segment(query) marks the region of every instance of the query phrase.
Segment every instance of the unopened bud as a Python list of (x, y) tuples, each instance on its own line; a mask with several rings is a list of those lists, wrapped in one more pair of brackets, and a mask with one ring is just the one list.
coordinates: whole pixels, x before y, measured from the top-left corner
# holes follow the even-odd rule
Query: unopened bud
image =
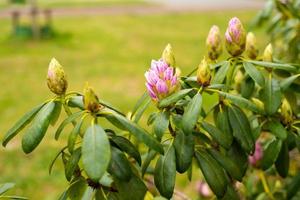
[(101, 106), (100, 106), (98, 98), (94, 91), (92, 87), (91, 88), (87, 82), (84, 89), (84, 95), (83, 100), (85, 109), (90, 111), (94, 113), (98, 112), (100, 110)]
[(251, 32), (250, 31), (247, 35), (246, 42), (246, 53), (249, 58), (254, 60), (254, 58), (255, 60), (258, 54), (258, 50), (256, 46), (256, 39), (255, 35)]
[(273, 49), (272, 44), (268, 44), (268, 45), (265, 49), (263, 55), (263, 61), (268, 62), (272, 62), (273, 60)]
[(238, 70), (234, 78), (236, 90), (239, 92), (240, 92), (241, 88), (241, 84), (244, 79), (244, 74), (239, 70)]
[(210, 83), (211, 77), (211, 73), (209, 65), (206, 59), (207, 58), (204, 58), (199, 65), (197, 72), (197, 80), (200, 85), (204, 86), (208, 86)]
[(293, 120), (293, 112), (291, 107), (289, 103), (286, 98), (284, 98), (281, 106), (281, 114), (282, 120), (284, 124), (288, 124), (292, 122)]
[(167, 66), (171, 66), (174, 67), (175, 65), (175, 59), (172, 47), (169, 43), (165, 48), (162, 54), (162, 59), (169, 65)]
[(47, 84), (50, 90), (54, 93), (58, 95), (62, 95), (66, 92), (68, 84), (67, 82), (65, 73), (62, 67), (59, 63), (55, 58), (52, 58), (52, 59), (50, 62), (47, 75)]
[(246, 32), (240, 20), (236, 17), (233, 17), (229, 22), (228, 27), (225, 34), (225, 42), (227, 51), (233, 56), (237, 56), (241, 55), (244, 51), (245, 50), (246, 36)]
[(206, 44), (208, 52), (208, 56), (211, 60), (215, 60), (221, 55), (222, 51), (222, 44), (220, 30), (218, 26), (214, 25), (215, 26), (212, 26), (210, 30), (206, 40)]

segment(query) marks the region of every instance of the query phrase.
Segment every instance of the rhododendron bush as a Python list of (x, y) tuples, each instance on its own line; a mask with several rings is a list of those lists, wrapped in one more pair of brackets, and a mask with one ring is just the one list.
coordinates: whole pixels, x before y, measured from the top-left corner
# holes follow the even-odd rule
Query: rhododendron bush
[[(296, 162), (300, 151), (299, 89), (294, 87), (300, 72), (296, 65), (279, 62), (273, 55), (273, 48), (270, 43), (262, 52), (257, 47), (255, 33), (247, 33), (239, 19), (235, 17), (230, 20), (224, 38), (218, 26), (212, 26), (206, 41), (207, 55), (199, 59), (199, 66), (186, 76), (182, 76), (180, 69), (185, 66), (177, 66), (171, 45), (167, 45), (160, 58), (156, 58), (149, 62), (149, 68), (145, 73), (145, 92), (133, 108), (130, 114), (126, 114), (97, 96), (92, 87), (87, 84), (82, 92), (68, 92), (65, 72), (57, 60), (52, 59), (49, 66), (47, 78), (48, 87), (55, 95), (24, 115), (7, 133), (3, 139), (3, 147), (26, 126), (22, 140), (22, 148), (25, 153), (31, 153), (41, 142), (50, 126), (56, 126), (55, 139), (59, 141), (61, 134), (68, 134), (68, 139), (50, 164), (49, 173), (60, 156), (64, 165), (65, 177), (70, 186), (62, 191), (61, 199), (109, 199), (132, 200), (173, 198), (188, 199), (174, 187), (178, 174), (186, 174), (187, 179), (195, 181), (195, 174), (201, 173), (205, 182), (199, 183), (200, 196), (211, 198), (210, 189), (217, 199), (295, 199), (300, 187), (299, 163)], [(142, 127), (140, 120), (151, 103), (156, 106), (156, 111), (147, 116), (147, 125)], [(57, 126), (55, 125), (63, 111), (67, 113), (67, 117)], [(229, 53), (226, 60), (219, 59), (225, 49)], [(65, 127), (70, 124), (74, 127), (70, 132)], [(110, 122), (109, 129), (104, 121)]]

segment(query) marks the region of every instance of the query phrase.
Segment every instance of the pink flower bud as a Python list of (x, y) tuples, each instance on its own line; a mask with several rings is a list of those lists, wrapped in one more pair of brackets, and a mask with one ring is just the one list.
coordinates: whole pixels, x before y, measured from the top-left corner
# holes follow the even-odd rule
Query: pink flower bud
[(225, 35), (225, 42), (227, 51), (233, 56), (237, 56), (241, 55), (244, 51), (245, 49), (246, 37), (246, 33), (242, 24), (240, 20), (236, 17), (233, 17), (229, 22)]
[(212, 192), (210, 188), (206, 182), (202, 181), (197, 181), (196, 184), (196, 190), (200, 196), (207, 198), (212, 196)]
[(145, 73), (146, 81), (146, 87), (149, 94), (152, 99), (152, 100), (157, 101), (173, 93), (177, 90), (178, 90), (180, 86), (179, 83), (179, 74), (174, 72), (174, 68), (170, 67), (163, 59), (157, 61), (153, 60), (152, 60), (150, 69)]
[(208, 56), (211, 60), (215, 60), (221, 55), (222, 51), (222, 47), (221, 36), (220, 31), (218, 26), (214, 25), (215, 26), (212, 26), (210, 30), (206, 40), (206, 44), (208, 52)]
[(262, 158), (263, 158), (263, 148), (260, 142), (258, 140), (255, 144), (255, 150), (254, 154), (248, 157), (248, 160), (250, 164), (254, 167), (258, 167)]

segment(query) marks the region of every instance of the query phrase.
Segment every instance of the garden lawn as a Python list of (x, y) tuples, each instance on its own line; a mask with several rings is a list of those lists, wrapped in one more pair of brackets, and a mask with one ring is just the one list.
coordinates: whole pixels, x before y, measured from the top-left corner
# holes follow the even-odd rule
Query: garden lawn
[[(64, 67), (69, 79), (69, 90), (81, 90), (87, 80), (93, 86), (101, 98), (114, 104), (125, 112), (128, 112), (145, 89), (144, 82), (144, 72), (148, 69), (151, 59), (158, 59), (167, 43), (171, 43), (175, 53), (177, 65), (182, 70), (182, 74), (186, 74), (198, 65), (205, 54), (205, 39), (210, 27), (214, 24), (219, 25), (223, 34), (227, 25), (227, 21), (234, 16), (240, 17), (242, 21), (247, 22), (254, 17), (255, 12), (207, 12), (196, 14), (175, 14), (140, 16), (125, 15), (107, 16), (96, 16), (69, 18), (69, 17), (54, 18), (54, 28), (60, 34), (56, 39), (39, 42), (15, 40), (9, 37), (10, 31), (10, 21), (6, 19), (0, 19), (1, 30), (0, 39), (0, 83), (1, 87), (0, 94), (0, 128), (1, 138), (8, 129), (23, 113), (48, 98), (52, 97), (46, 85), (45, 79), (49, 61), (52, 57), (56, 57)], [(26, 196), (33, 200), (37, 199), (50, 200), (56, 199), (66, 185), (60, 160), (54, 168), (52, 175), (48, 176), (48, 165), (59, 149), (67, 140), (56, 142), (53, 138), (53, 129), (51, 129), (43, 142), (32, 154), (26, 156), (21, 150), (20, 136), (13, 140), (6, 149), (0, 147), (0, 182), (12, 181), (18, 185), (13, 193)], [(185, 181), (180, 181), (177, 186), (187, 194), (192, 195), (194, 188), (187, 185)], [(266, 40), (261, 39), (261, 47), (266, 44)], [(257, 37), (264, 37), (261, 32)]]

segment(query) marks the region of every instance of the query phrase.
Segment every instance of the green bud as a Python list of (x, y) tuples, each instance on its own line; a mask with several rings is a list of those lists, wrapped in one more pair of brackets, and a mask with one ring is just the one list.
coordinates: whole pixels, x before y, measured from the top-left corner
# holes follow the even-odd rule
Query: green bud
[(268, 44), (268, 45), (265, 49), (263, 55), (263, 61), (268, 62), (272, 62), (273, 60), (273, 49), (272, 44)]
[(162, 58), (169, 66), (173, 66), (174, 68), (175, 64), (175, 59), (172, 47), (169, 43), (165, 48), (162, 54)]
[(237, 91), (240, 92), (241, 88), (241, 84), (244, 79), (244, 75), (239, 69), (236, 73), (236, 75), (234, 77), (235, 86)]
[(258, 54), (258, 49), (256, 47), (256, 39), (255, 35), (251, 32), (250, 31), (247, 35), (246, 40), (246, 53), (249, 58), (254, 60), (254, 58), (255, 60)]
[(99, 103), (98, 97), (97, 96), (94, 91), (92, 87), (91, 88), (87, 82), (84, 89), (84, 96), (83, 100), (85, 109), (91, 111), (92, 113), (96, 113), (100, 110), (101, 106)]
[(62, 95), (66, 92), (68, 84), (67, 82), (65, 73), (62, 67), (59, 63), (55, 58), (52, 58), (49, 65), (47, 76), (47, 84), (50, 90), (54, 93), (58, 95)]
[(208, 86), (210, 83), (211, 77), (211, 73), (209, 65), (206, 58), (204, 56), (204, 58), (199, 65), (197, 72), (197, 81), (200, 85), (204, 86)]
[(212, 26), (210, 30), (206, 40), (206, 44), (208, 52), (208, 56), (211, 60), (215, 60), (221, 55), (222, 51), (222, 44), (220, 30), (218, 26), (214, 25), (215, 26)]
[(285, 97), (282, 102), (281, 109), (281, 117), (284, 124), (288, 124), (292, 122), (293, 120), (293, 114), (292, 109), (289, 103)]

